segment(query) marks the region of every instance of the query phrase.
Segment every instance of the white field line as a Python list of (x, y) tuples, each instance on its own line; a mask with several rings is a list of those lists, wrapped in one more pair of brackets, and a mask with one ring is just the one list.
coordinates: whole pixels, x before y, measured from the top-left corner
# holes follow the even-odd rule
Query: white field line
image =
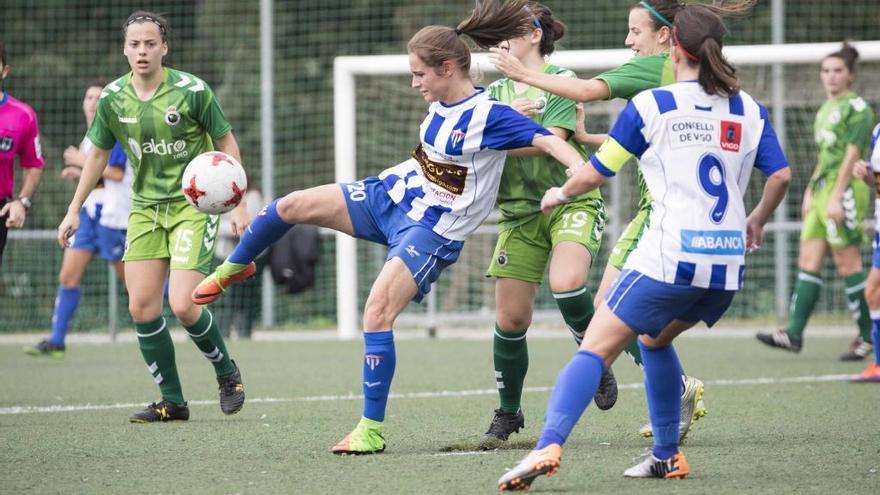
[[(78, 405), (16, 406), (0, 408), (0, 415), (74, 412), (141, 408), (145, 403), (116, 403), (114, 404), (86, 404)], [(845, 381), (852, 375), (819, 375), (813, 376), (785, 377), (781, 378), (767, 377), (740, 379), (723, 379), (705, 381), (706, 385), (715, 386), (739, 386), (829, 382)], [(497, 389), (476, 389), (471, 390), (425, 392), (391, 393), (389, 399), (415, 399), (448, 398), (495, 395)], [(247, 399), (248, 403), (280, 403), (315, 402), (360, 401), (364, 397), (360, 394), (348, 394), (346, 395), (326, 395), (285, 398), (261, 398)], [(550, 391), (552, 387), (544, 386), (542, 387), (525, 387), (523, 393), (544, 393)], [(187, 403), (192, 406), (217, 405), (217, 400), (194, 400)], [(642, 383), (619, 384), (618, 389), (639, 389), (643, 387)]]

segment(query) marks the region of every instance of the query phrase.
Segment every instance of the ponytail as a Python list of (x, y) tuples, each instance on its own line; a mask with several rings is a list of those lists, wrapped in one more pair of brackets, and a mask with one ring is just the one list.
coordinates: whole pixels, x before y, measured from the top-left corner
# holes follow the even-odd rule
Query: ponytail
[(859, 58), (859, 53), (848, 41), (844, 41), (840, 49), (826, 56), (825, 58), (835, 57), (842, 60), (851, 74), (855, 74), (856, 70), (856, 66)]

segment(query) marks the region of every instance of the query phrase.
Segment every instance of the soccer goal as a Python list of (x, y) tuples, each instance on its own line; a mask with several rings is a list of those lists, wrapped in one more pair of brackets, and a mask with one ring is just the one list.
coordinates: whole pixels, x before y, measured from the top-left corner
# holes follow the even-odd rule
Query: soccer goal
[[(816, 154), (812, 126), (816, 111), (826, 98), (818, 78), (818, 63), (828, 54), (839, 49), (839, 43), (730, 46), (724, 52), (738, 68), (744, 89), (768, 106), (775, 127), (784, 145), (795, 176), (787, 199), (768, 228), (764, 248), (748, 258), (745, 287), (729, 314), (742, 318), (769, 317), (782, 314), (788, 304), (790, 277), (796, 265), (798, 220), (802, 194), (814, 166)], [(411, 149), (418, 143), (418, 126), (425, 114), (425, 104), (420, 95), (411, 89), (407, 55), (336, 57), (334, 66), (335, 181), (348, 182), (372, 175), (407, 158)], [(437, 326), (491, 326), (494, 320), (494, 285), (483, 277), (492, 255), (497, 230), (492, 216), (467, 242), (458, 262), (445, 272), (424, 304), (410, 306), (400, 319), (400, 325), (430, 328)], [(360, 330), (360, 313), (371, 283), (384, 261), (384, 248), (337, 233), (336, 240), (336, 285), (338, 330), (341, 338), (352, 338)], [(610, 215), (600, 255), (594, 260), (588, 284), (594, 291), (605, 265), (609, 248), (632, 217), (637, 193), (631, 169), (602, 188)], [(633, 56), (629, 49), (566, 51), (556, 52), (549, 60), (556, 65), (574, 70), (584, 79), (621, 64)], [(880, 41), (854, 42), (862, 61), (854, 90), (870, 102), (880, 102)], [(620, 100), (586, 105), (587, 126), (591, 131), (606, 132), (623, 106)], [(561, 320), (547, 289), (543, 287), (536, 302), (535, 320)], [(485, 54), (474, 54), (473, 71), (482, 86), (498, 77)], [(760, 195), (759, 181), (747, 192), (747, 205), (753, 206)], [(844, 300), (827, 302), (827, 311), (845, 311)]]

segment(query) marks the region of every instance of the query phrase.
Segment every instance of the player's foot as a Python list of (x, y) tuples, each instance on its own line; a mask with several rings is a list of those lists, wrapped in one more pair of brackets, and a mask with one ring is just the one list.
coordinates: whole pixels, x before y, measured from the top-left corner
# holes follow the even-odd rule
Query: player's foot
[(873, 347), (872, 343), (866, 341), (860, 336), (853, 340), (848, 351), (840, 356), (840, 361), (860, 361), (873, 354)]
[(383, 423), (362, 417), (356, 428), (332, 448), (331, 453), (339, 455), (346, 454), (359, 455), (381, 453), (387, 448), (383, 434)]
[(512, 433), (518, 433), (521, 428), (524, 428), (524, 418), (521, 409), (514, 413), (505, 412), (500, 409), (496, 409), (494, 416), (488, 429), (482, 437), (479, 447), (482, 450), (490, 450), (498, 447), (501, 443), (506, 442)]
[(602, 376), (596, 393), (594, 396), (594, 401), (597, 407), (601, 410), (608, 410), (614, 406), (618, 397), (618, 387), (616, 379), (610, 366), (609, 365)]
[(789, 335), (785, 329), (780, 329), (772, 333), (758, 333), (756, 336), (757, 339), (768, 346), (787, 350), (792, 352), (799, 353), (801, 350), (803, 342), (802, 338)]
[(41, 356), (54, 358), (55, 359), (61, 359), (64, 357), (66, 348), (64, 345), (56, 345), (50, 342), (46, 338), (33, 346), (28, 346), (24, 348), (24, 352), (29, 355), (37, 357)]
[(235, 367), (235, 371), (227, 375), (217, 377), (217, 381), (219, 385), (219, 399), (221, 410), (224, 414), (229, 415), (237, 413), (242, 409), (245, 399), (245, 394), (239, 367), (233, 360)]
[(557, 472), (561, 463), (562, 449), (559, 444), (552, 444), (540, 450), (533, 450), (513, 468), (506, 472), (497, 482), (500, 491), (509, 491), (528, 490), (533, 481), (540, 475), (550, 476)]
[(152, 403), (143, 410), (129, 417), (129, 422), (134, 423), (146, 423), (176, 421), (185, 421), (189, 419), (189, 410), (186, 404), (177, 405), (165, 400), (158, 403)]
[(219, 298), (226, 289), (231, 285), (245, 280), (256, 273), (256, 264), (252, 262), (248, 264), (239, 264), (226, 261), (222, 264), (211, 274), (199, 283), (193, 292), (191, 298), (193, 302), (198, 305), (202, 305), (210, 303)]
[[(691, 428), (695, 422), (706, 415), (707, 411), (704, 405), (703, 399), (704, 391), (704, 385), (702, 381), (693, 377), (685, 376), (684, 389), (681, 399), (681, 411), (679, 429), (680, 438), (678, 443), (683, 444)], [(641, 436), (649, 438), (653, 436), (652, 426), (650, 422), (638, 430)]]
[(857, 375), (853, 375), (850, 379), (850, 382), (857, 383), (880, 383), (880, 365), (874, 363), (870, 363), (864, 371)]
[(677, 452), (668, 459), (664, 460), (659, 459), (652, 454), (654, 453), (648, 453), (643, 461), (636, 465), (624, 471), (623, 476), (633, 478), (651, 478), (682, 479), (689, 475), (689, 466), (683, 452)]

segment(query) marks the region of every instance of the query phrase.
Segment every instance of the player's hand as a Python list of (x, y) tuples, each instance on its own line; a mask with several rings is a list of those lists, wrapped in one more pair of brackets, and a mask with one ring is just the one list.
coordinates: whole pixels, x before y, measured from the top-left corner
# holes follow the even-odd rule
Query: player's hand
[(760, 249), (763, 243), (763, 239), (764, 231), (763, 224), (759, 222), (750, 216), (747, 220), (746, 225), (746, 253), (752, 253)]
[(57, 239), (59, 244), (62, 248), (66, 248), (70, 247), (70, 239), (78, 229), (79, 225), (79, 211), (70, 211), (69, 209), (57, 230)]
[(844, 213), (841, 200), (836, 198), (832, 196), (832, 197), (829, 201), (826, 211), (827, 217), (839, 226), (843, 224), (844, 220)]
[(63, 159), (65, 166), (72, 166), (82, 168), (84, 165), (86, 157), (77, 147), (73, 146), (68, 146), (63, 153)]
[(582, 102), (578, 102), (575, 106), (576, 111), (575, 128), (574, 136), (573, 137), (576, 142), (582, 143), (587, 136), (587, 132), (585, 126), (585, 112), (584, 107)]
[(73, 182), (77, 182), (81, 176), (82, 170), (81, 168), (74, 166), (66, 166), (62, 169), (61, 174), (62, 179)]
[(527, 74), (527, 70), (523, 64), (514, 56), (502, 48), (496, 47), (490, 48), (489, 60), (504, 76), (518, 82), (523, 80)]
[(5, 226), (8, 228), (15, 228), (19, 229), (23, 227), (26, 216), (26, 209), (20, 200), (14, 200), (5, 204), (0, 211), (0, 217), (6, 216)]
[(810, 209), (811, 205), (811, 197), (812, 195), (810, 186), (805, 191), (802, 202), (801, 212), (801, 216), (802, 220), (806, 219)]
[(541, 210), (545, 215), (549, 215), (555, 207), (556, 207), (564, 203), (557, 198), (560, 187), (554, 187), (547, 190), (541, 201)]
[(862, 160), (858, 160), (854, 165), (853, 170), (853, 176), (863, 180), (867, 180), (869, 174), (870, 166), (866, 161)]
[(530, 99), (526, 98), (522, 98), (515, 100), (511, 103), (511, 107), (519, 113), (527, 117), (532, 117), (536, 113), (535, 111), (537, 108), (534, 101)]
[(243, 199), (238, 206), (231, 211), (231, 222), (232, 232), (234, 236), (239, 237), (245, 232), (251, 221), (250, 215), (249, 215), (246, 202)]

